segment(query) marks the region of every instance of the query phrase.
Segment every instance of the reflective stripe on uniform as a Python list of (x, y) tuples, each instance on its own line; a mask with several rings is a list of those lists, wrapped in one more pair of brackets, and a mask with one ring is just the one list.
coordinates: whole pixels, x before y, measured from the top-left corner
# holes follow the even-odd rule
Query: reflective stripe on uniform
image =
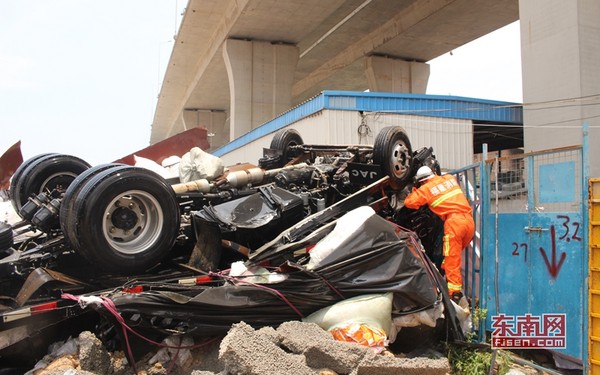
[(449, 234), (445, 234), (443, 237), (443, 253), (444, 257), (445, 257), (449, 256), (450, 252), (450, 236)]
[(453, 284), (449, 282), (447, 284), (449, 290), (456, 291), (461, 291), (462, 289), (462, 285)]
[(455, 189), (447, 193), (446, 193), (434, 201), (431, 205), (431, 207), (436, 207), (447, 199), (451, 197), (455, 196), (459, 194), (462, 194), (462, 190), (458, 188)]

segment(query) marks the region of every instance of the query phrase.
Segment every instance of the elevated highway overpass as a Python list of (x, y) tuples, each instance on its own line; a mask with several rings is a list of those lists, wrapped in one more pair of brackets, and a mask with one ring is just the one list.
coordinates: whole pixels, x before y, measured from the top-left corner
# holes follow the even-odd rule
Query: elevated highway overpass
[(210, 0), (190, 0), (184, 14), (161, 89), (152, 127), (151, 144), (200, 124), (206, 126), (213, 135), (211, 140), (213, 148), (226, 143), (324, 90), (363, 90), (412, 93), (425, 93), (429, 72), (427, 61), (519, 19), (519, 0)]

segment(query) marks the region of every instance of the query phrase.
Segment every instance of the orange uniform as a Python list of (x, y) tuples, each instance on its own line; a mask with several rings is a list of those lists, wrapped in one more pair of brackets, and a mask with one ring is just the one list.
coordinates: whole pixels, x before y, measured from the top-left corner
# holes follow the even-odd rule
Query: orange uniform
[(448, 287), (450, 294), (462, 291), (461, 258), (462, 250), (473, 240), (474, 230), (474, 224), (471, 207), (463, 193), (454, 175), (447, 174), (442, 176), (435, 175), (418, 188), (414, 188), (404, 201), (404, 206), (415, 209), (427, 204), (432, 212), (441, 218), (444, 222), (443, 254), (445, 259), (441, 266), (445, 270)]

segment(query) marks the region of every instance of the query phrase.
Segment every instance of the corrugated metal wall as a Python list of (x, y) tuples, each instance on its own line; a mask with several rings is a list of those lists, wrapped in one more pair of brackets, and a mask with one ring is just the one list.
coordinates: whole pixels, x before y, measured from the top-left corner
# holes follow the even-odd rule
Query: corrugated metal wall
[(369, 143), (373, 143), (376, 136), (383, 127), (390, 126), (400, 126), (405, 129), (410, 139), (413, 150), (423, 147), (433, 147), (435, 154), (443, 169), (457, 169), (473, 163), (473, 133), (471, 120), (429, 117), (409, 115), (379, 114), (365, 114), (365, 121), (371, 130), (372, 135)]
[[(431, 146), (443, 169), (455, 169), (460, 168), (473, 162), (473, 139), (472, 124), (470, 120), (423, 116), (365, 112), (341, 110), (323, 110), (286, 126), (296, 129), (301, 135), (306, 144), (373, 144), (376, 136), (383, 127), (390, 126), (400, 126), (405, 129), (411, 141), (413, 150), (423, 147)], [(221, 156), (225, 165), (232, 165), (241, 162), (257, 163), (262, 154), (262, 149), (269, 146), (274, 134), (273, 132), (233, 151)]]

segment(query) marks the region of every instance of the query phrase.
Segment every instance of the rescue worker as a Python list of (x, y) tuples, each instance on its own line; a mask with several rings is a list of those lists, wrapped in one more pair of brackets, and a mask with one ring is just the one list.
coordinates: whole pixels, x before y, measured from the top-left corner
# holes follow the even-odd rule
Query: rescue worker
[(445, 271), (448, 290), (452, 300), (458, 304), (462, 297), (462, 280), (461, 267), (462, 251), (472, 241), (474, 234), (474, 224), (471, 207), (454, 176), (449, 174), (438, 176), (427, 165), (419, 168), (415, 176), (416, 185), (404, 201), (404, 206), (413, 209), (417, 209), (427, 204), (431, 211), (439, 217), (444, 223), (443, 252), (444, 260), (441, 267)]

